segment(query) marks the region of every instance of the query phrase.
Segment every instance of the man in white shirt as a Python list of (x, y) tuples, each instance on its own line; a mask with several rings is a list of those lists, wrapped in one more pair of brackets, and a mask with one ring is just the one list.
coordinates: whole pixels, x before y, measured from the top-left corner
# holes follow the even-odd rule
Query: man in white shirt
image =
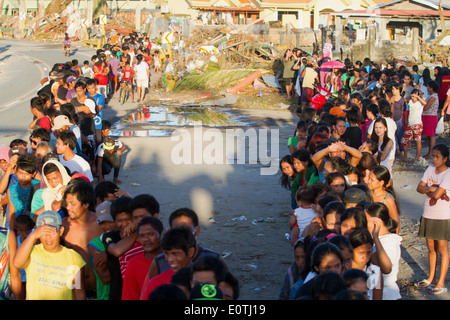
[(91, 182), (93, 181), (93, 177), (89, 163), (84, 159), (80, 156), (75, 154), (74, 151), (76, 144), (76, 138), (74, 133), (69, 130), (64, 130), (59, 133), (57, 140), (56, 147), (56, 151), (59, 155), (59, 159), (61, 164), (69, 169), (72, 175), (76, 172), (84, 174), (89, 180)]

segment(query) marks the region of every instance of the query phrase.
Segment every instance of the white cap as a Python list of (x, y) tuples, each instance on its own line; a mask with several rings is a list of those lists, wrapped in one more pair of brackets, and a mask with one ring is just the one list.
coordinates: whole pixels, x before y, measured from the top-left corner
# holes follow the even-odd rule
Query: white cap
[(68, 126), (70, 127), (74, 125), (70, 122), (68, 117), (64, 115), (58, 115), (54, 120), (54, 124), (52, 128), (54, 130), (58, 130), (67, 125)]
[(91, 112), (91, 113), (96, 114), (96, 104), (94, 100), (87, 98), (84, 103), (84, 105), (88, 107)]

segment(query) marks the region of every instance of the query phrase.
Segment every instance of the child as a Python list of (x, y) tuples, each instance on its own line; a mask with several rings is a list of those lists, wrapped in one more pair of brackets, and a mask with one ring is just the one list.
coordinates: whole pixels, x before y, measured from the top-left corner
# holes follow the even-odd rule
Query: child
[(279, 297), (280, 300), (289, 300), (290, 296), (291, 289), (293, 288), (294, 284), (298, 282), (301, 278), (301, 274), (305, 267), (306, 249), (304, 242), (298, 239), (293, 246), (294, 252), (294, 256), (295, 260), (288, 270), (285, 276), (282, 288), (281, 289)]
[(420, 222), (419, 236), (426, 238), (428, 250), (428, 257), (430, 264), (430, 273), (427, 279), (422, 280), (415, 285), (418, 287), (429, 287), (435, 276), (439, 252), (441, 260), (440, 272), (437, 283), (430, 293), (436, 295), (448, 292), (445, 286), (445, 280), (449, 265), (449, 261), (448, 242), (449, 238), (446, 231), (449, 223), (450, 204), (448, 196), (450, 193), (450, 173), (449, 148), (443, 144), (436, 144), (432, 150), (432, 158), (433, 164), (427, 168), (417, 188), (417, 192), (428, 195), (423, 206), (423, 215)]
[(409, 109), (409, 115), (406, 121), (405, 126), (405, 130), (403, 136), (401, 140), (401, 144), (404, 148), (404, 157), (400, 160), (404, 162), (408, 161), (407, 154), (408, 150), (407, 146), (411, 140), (415, 141), (417, 146), (416, 149), (416, 155), (414, 161), (418, 160), (420, 156), (422, 147), (421, 143), (421, 139), (423, 128), (422, 119), (423, 105), (419, 98), (419, 89), (414, 89), (411, 93), (411, 99), (408, 103)]
[(156, 49), (153, 55), (154, 67), (154, 71), (155, 73), (159, 73), (160, 67), (161, 69), (161, 64), (159, 55), (159, 51), (157, 50)]
[(439, 86), (436, 81), (429, 81), (427, 85), (427, 92), (429, 94), (425, 101), (422, 97), (418, 96), (418, 100), (424, 105), (422, 115), (423, 130), (422, 135), (427, 138), (429, 145), (429, 149), (427, 154), (422, 158), (430, 159), (432, 150), (436, 142), (436, 136), (435, 138), (436, 129), (438, 122), (438, 116), (439, 100), (438, 96)]
[(81, 68), (82, 76), (86, 78), (93, 78), (93, 73), (94, 75), (92, 68), (90, 68), (88, 59), (83, 62), (83, 67)]
[(314, 249), (312, 253), (311, 260), (311, 270), (307, 276), (302, 286), (298, 290), (295, 295), (295, 299), (303, 298), (312, 298), (312, 294), (313, 292), (312, 287), (314, 283), (313, 279), (318, 276), (328, 271), (331, 271), (341, 275), (342, 271), (342, 266), (343, 260), (342, 255), (338, 247), (331, 243), (325, 242), (317, 245)]
[(348, 122), (349, 126), (345, 131), (345, 132), (342, 136), (342, 138), (346, 139), (349, 141), (349, 145), (353, 148), (357, 149), (361, 146), (362, 142), (362, 131), (360, 127), (358, 126), (359, 122), (359, 112), (355, 108), (351, 108), (346, 114), (346, 121)]
[(133, 70), (130, 65), (130, 63), (128, 60), (125, 63), (125, 65), (122, 69), (123, 76), (122, 77), (120, 85), (120, 90), (119, 101), (122, 101), (122, 94), (128, 94), (125, 92), (129, 90), (131, 99), (131, 102), (134, 103), (133, 94), (133, 90), (132, 86), (133, 80), (134, 75)]
[(311, 222), (316, 216), (316, 214), (312, 207), (312, 205), (314, 202), (316, 195), (313, 189), (309, 186), (305, 185), (297, 191), (296, 195), (296, 199), (299, 207), (295, 209), (291, 218), (289, 222), (289, 226), (292, 232), (291, 237), (291, 242), (295, 243), (304, 230)]
[(296, 127), (296, 131), (294, 133), (294, 137), (290, 137), (288, 140), (288, 144), (287, 144), (290, 154), (292, 155), (294, 151), (300, 148), (305, 146), (306, 142), (307, 129), (306, 128), (306, 121), (302, 120), (299, 120)]
[(382, 248), (381, 252), (378, 252), (379, 244), (377, 250), (377, 257), (381, 262), (383, 259), (383, 255), (388, 258), (385, 263), (388, 267), (389, 273), (383, 272), (383, 300), (396, 300), (401, 299), (400, 290), (397, 284), (397, 278), (401, 255), (401, 245), (402, 237), (396, 234), (397, 222), (390, 217), (388, 207), (381, 203), (374, 202), (365, 207), (365, 211), (368, 223), (368, 229), (374, 236), (375, 243), (379, 242)]
[(119, 172), (121, 164), (121, 157), (126, 148), (119, 140), (115, 140), (113, 136), (109, 136), (111, 124), (108, 121), (104, 120), (102, 122), (102, 135), (103, 141), (98, 147), (96, 153), (97, 169), (99, 181), (104, 181), (104, 175), (110, 173), (112, 168), (114, 168), (113, 183), (118, 184), (122, 184), (118, 179)]
[[(25, 240), (29, 234), (33, 229), (35, 225), (34, 221), (27, 215), (22, 215), (16, 218), (16, 228), (18, 236), (17, 237), (17, 246), (20, 246)], [(22, 286), (22, 299), (24, 300), (26, 296), (26, 273), (24, 269), (20, 269)]]
[(364, 271), (358, 269), (352, 268), (343, 272), (342, 276), (346, 285), (348, 289), (356, 291), (361, 293), (366, 297), (364, 298), (368, 299), (368, 292), (367, 281), (369, 277), (368, 276)]
[(382, 278), (382, 274), (379, 266), (375, 265), (371, 261), (374, 242), (368, 230), (364, 228), (357, 228), (348, 236), (353, 248), (352, 267), (366, 272), (369, 278), (367, 282), (369, 290), (368, 291), (369, 300), (382, 300), (383, 285)]
[[(27, 295), (26, 300), (85, 300), (84, 277), (84, 269), (85, 263), (82, 257), (72, 249), (68, 249), (60, 244), (60, 240), (64, 230), (60, 215), (53, 211), (45, 211), (39, 215), (36, 223), (37, 227), (28, 236), (17, 250), (13, 260), (14, 265), (18, 268), (25, 268), (27, 276), (27, 284), (26, 289)], [(35, 243), (40, 239), (40, 244)]]
[(325, 228), (331, 230), (335, 231), (337, 234), (340, 229), (341, 219), (341, 215), (343, 214), (345, 210), (345, 205), (341, 202), (337, 201), (333, 201), (328, 203), (325, 207), (323, 211), (323, 215), (325, 223)]

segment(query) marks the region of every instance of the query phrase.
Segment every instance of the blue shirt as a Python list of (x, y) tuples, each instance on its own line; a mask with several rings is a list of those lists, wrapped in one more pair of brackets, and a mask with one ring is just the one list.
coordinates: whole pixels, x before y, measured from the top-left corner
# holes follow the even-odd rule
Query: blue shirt
[(88, 93), (90, 92), (86, 92), (86, 95), (93, 98), (95, 101), (96, 105), (97, 105), (101, 106), (101, 110), (98, 112), (94, 118), (94, 123), (95, 129), (100, 130), (102, 130), (102, 123), (103, 109), (105, 105), (105, 97), (101, 94), (97, 92), (96, 95), (92, 96)]

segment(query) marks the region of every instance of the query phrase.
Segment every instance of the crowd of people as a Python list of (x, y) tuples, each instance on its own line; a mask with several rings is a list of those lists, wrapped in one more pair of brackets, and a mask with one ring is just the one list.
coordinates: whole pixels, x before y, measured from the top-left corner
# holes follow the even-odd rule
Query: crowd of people
[[(239, 283), (217, 251), (199, 245), (197, 241), (200, 231), (199, 218), (191, 208), (180, 208), (171, 213), (167, 227), (159, 218), (159, 201), (149, 193), (131, 196), (120, 187), (119, 175), (122, 155), (127, 147), (119, 140), (110, 135), (111, 123), (103, 118), (103, 112), (112, 96), (124, 81), (132, 87), (137, 87), (138, 99), (144, 100), (143, 89), (149, 80), (141, 81), (139, 67), (143, 62), (148, 75), (148, 39), (133, 34), (117, 43), (109, 43), (97, 51), (91, 62), (85, 61), (81, 68), (76, 60), (55, 64), (47, 77), (41, 81), (42, 87), (30, 101), (31, 120), (29, 141), (14, 138), (8, 146), (0, 148), (0, 188), (2, 217), (0, 231), (0, 240), (2, 260), (0, 298), (20, 300), (179, 300), (202, 299), (235, 300), (239, 298)], [(131, 65), (137, 81), (129, 83), (125, 74), (119, 82), (121, 70), (125, 70)]]
[[(298, 122), (287, 144), (286, 155), (280, 159), (281, 185), (289, 191), (293, 213), (289, 221), (289, 236), (295, 259), (287, 272), (279, 295), (279, 299), (349, 299), (394, 300), (401, 299), (397, 278), (401, 253), (400, 219), (401, 209), (394, 189), (393, 172), (394, 161), (412, 162), (423, 158), (432, 160), (417, 187), (417, 193), (426, 195), (418, 235), (426, 239), (428, 251), (429, 276), (414, 285), (429, 289), (430, 294), (438, 295), (447, 292), (444, 281), (448, 270), (449, 255), (448, 251), (450, 208), (450, 165), (448, 144), (436, 142), (436, 129), (439, 117), (449, 121), (450, 75), (448, 68), (435, 67), (433, 78), (426, 67), (419, 75), (417, 64), (410, 68), (393, 64), (380, 65), (367, 58), (362, 62), (345, 59), (340, 67), (333, 69), (320, 68), (331, 58), (319, 59), (317, 54), (310, 56), (298, 49), (287, 49), (283, 74), (286, 81), (287, 97), (298, 98)], [(325, 101), (321, 104), (314, 103), (313, 98), (320, 89), (327, 92)], [(407, 157), (412, 141), (417, 145), (414, 160)], [(428, 140), (428, 151), (422, 154), (422, 137)]]
[[(159, 51), (150, 56), (151, 44), (147, 37), (132, 34), (117, 42), (111, 41), (80, 67), (77, 60), (55, 64), (47, 77), (41, 81), (42, 87), (30, 101), (31, 120), (29, 141), (14, 138), (8, 146), (0, 148), (0, 189), (3, 222), (0, 231), (2, 261), (0, 298), (22, 300), (96, 299), (101, 300), (183, 300), (204, 299), (235, 300), (239, 299), (239, 282), (218, 252), (198, 244), (200, 225), (196, 212), (189, 208), (179, 208), (170, 214), (169, 225), (165, 226), (159, 217), (160, 207), (158, 200), (150, 194), (131, 196), (120, 187), (121, 157), (127, 146), (110, 135), (111, 123), (103, 118), (103, 112), (114, 95), (128, 87), (132, 101), (135, 87), (138, 101), (142, 101), (149, 84), (149, 71), (159, 72), (162, 64)], [(287, 144), (286, 155), (280, 161), (281, 185), (289, 191), (293, 214), (289, 221), (290, 241), (294, 254), (294, 261), (283, 279), (279, 298), (285, 300), (305, 299), (392, 300), (401, 298), (397, 280), (401, 250), (399, 199), (394, 190), (393, 161), (409, 161), (408, 152), (413, 139), (416, 145), (415, 161), (422, 157), (421, 137), (428, 137), (428, 151), (423, 157), (432, 160), (417, 188), (417, 193), (426, 194), (419, 233), (427, 242), (430, 268), (428, 277), (417, 283), (417, 287), (429, 287), (432, 294), (448, 292), (444, 282), (448, 267), (450, 166), (448, 145), (436, 143), (435, 134), (439, 116), (449, 120), (450, 74), (446, 68), (435, 69), (433, 81), (427, 68), (419, 76), (417, 65), (411, 69), (389, 65), (383, 68), (366, 58), (363, 63), (344, 60), (345, 68), (325, 70), (319, 66), (328, 60), (307, 56), (300, 50), (287, 50), (284, 76), (288, 97), (298, 97), (298, 123)], [(311, 104), (318, 85), (331, 93), (320, 107)], [(438, 260), (440, 264), (440, 275), (436, 274)]]

